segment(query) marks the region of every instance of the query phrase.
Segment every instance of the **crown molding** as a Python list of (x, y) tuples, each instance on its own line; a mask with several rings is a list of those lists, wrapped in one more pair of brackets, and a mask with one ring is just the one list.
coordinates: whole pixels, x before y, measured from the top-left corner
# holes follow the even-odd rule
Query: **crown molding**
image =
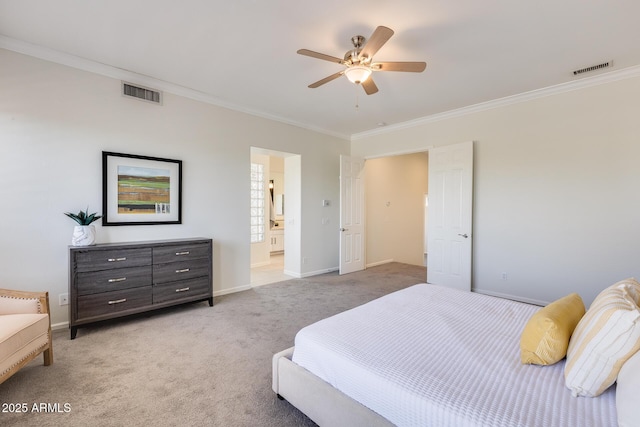
[(492, 109), (516, 104), (554, 95), (568, 92), (626, 79), (640, 76), (640, 66), (634, 66), (612, 71), (594, 76), (530, 91), (515, 95), (501, 98), (452, 110), (427, 116), (413, 120), (387, 126), (382, 129), (376, 129), (351, 135), (351, 141), (353, 141), (400, 130), (440, 121), (472, 114)]
[(131, 83), (149, 87), (158, 90), (220, 107), (316, 132), (338, 138), (350, 142), (350, 135), (341, 134), (307, 124), (294, 121), (286, 118), (255, 110), (224, 101), (209, 94), (148, 76), (65, 53), (4, 36), (0, 34), (0, 48), (34, 57), (51, 62)]
[(295, 121), (261, 111), (251, 109), (224, 101), (209, 94), (148, 76), (65, 53), (0, 35), (0, 48), (16, 52), (48, 61), (112, 78), (150, 87), (176, 95), (246, 114), (286, 124), (348, 141), (354, 141), (435, 122), (463, 116), (567, 92), (640, 76), (640, 65), (625, 68), (547, 87), (435, 114), (404, 122), (350, 135), (335, 132), (308, 124)]

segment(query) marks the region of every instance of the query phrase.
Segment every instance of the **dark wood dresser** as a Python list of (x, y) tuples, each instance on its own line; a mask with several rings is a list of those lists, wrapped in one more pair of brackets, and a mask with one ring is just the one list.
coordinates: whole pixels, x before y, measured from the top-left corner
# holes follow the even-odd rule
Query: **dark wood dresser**
[(76, 337), (78, 327), (101, 321), (185, 303), (207, 300), (213, 307), (212, 268), (212, 240), (201, 238), (187, 239), (100, 244), (92, 246), (70, 247), (69, 296), (70, 294), (69, 321), (71, 340)]

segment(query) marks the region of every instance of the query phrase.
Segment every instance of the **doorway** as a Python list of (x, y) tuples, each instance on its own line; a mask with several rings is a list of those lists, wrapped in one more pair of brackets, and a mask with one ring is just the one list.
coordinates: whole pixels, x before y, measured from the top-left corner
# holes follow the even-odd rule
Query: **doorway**
[(426, 255), (427, 206), (429, 153), (426, 151), (413, 153), (393, 155), (367, 159), (365, 169), (366, 186), (365, 191), (366, 205), (366, 266), (370, 267), (391, 262), (399, 262), (414, 265), (425, 266)]
[(262, 172), (255, 175), (252, 170), (251, 205), (251, 242), (250, 285), (253, 287), (295, 278), (286, 268), (296, 261), (294, 251), (286, 251), (287, 246), (292, 247), (297, 245), (287, 245), (287, 240), (299, 239), (299, 235), (293, 227), (285, 227), (288, 218), (287, 211), (295, 212), (300, 202), (300, 198), (293, 192), (286, 197), (287, 188), (296, 188), (301, 176), (294, 168), (289, 168), (289, 173), (285, 173), (287, 160), (301, 157), (295, 154), (251, 147), (251, 160), (252, 168), (259, 168)]

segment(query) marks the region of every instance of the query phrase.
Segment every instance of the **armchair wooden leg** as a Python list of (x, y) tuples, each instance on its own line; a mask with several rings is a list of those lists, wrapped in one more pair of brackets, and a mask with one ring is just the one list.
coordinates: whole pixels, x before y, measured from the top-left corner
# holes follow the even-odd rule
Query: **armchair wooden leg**
[(44, 365), (47, 366), (51, 365), (53, 362), (53, 350), (50, 342), (50, 347), (46, 350), (43, 352), (44, 360)]

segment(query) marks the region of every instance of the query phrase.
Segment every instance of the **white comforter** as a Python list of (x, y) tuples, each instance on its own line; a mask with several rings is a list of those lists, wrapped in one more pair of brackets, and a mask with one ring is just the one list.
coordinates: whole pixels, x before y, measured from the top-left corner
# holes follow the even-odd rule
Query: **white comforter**
[(426, 284), (419, 284), (318, 322), (302, 329), (296, 336), (293, 361), (399, 426), (452, 426), (595, 427), (616, 426), (615, 393), (613, 387), (598, 398), (574, 398), (564, 384), (563, 373), (564, 361), (552, 366), (521, 365), (519, 358), (519, 338), (524, 325), (538, 307), (503, 299)]

